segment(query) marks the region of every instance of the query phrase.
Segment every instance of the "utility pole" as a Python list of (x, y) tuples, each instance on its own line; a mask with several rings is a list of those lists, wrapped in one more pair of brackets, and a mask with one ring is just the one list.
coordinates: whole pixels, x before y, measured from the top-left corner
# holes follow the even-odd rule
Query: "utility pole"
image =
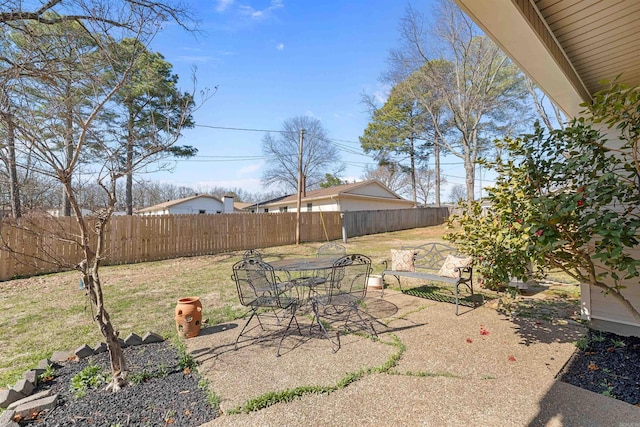
[(300, 245), (300, 237), (301, 215), (301, 200), (302, 196), (303, 176), (302, 164), (303, 146), (304, 135), (305, 131), (304, 129), (300, 129), (299, 136), (299, 146), (298, 169), (297, 208), (296, 235), (296, 245)]

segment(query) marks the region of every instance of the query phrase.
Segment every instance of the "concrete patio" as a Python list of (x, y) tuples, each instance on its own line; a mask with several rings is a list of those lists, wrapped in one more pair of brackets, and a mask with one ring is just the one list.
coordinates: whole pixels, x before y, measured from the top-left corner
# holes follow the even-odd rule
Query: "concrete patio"
[[(284, 339), (280, 357), (275, 356), (279, 339), (251, 340), (244, 342), (234, 351), (234, 343), (243, 321), (204, 328), (198, 337), (186, 340), (187, 349), (201, 364), (198, 371), (209, 381), (209, 388), (220, 397), (221, 416), (204, 425), (209, 426), (325, 426), (348, 425), (387, 426), (469, 425), (478, 426), (589, 426), (640, 425), (640, 408), (557, 381), (555, 377), (574, 352), (574, 342), (586, 332), (580, 325), (560, 319), (542, 320), (527, 317), (513, 320), (489, 307), (461, 308), (461, 316), (455, 316), (453, 305), (410, 296), (385, 289), (385, 298), (381, 300), (379, 291), (370, 292), (366, 302), (366, 311), (374, 318), (379, 342), (356, 334), (342, 335), (342, 347), (334, 354), (326, 339), (308, 332), (309, 318), (299, 316), (303, 334), (296, 332)], [(281, 392), (306, 386), (334, 388), (330, 393), (311, 393), (252, 412), (234, 415), (226, 413), (270, 392)], [(337, 385), (351, 374), (357, 379), (343, 387)]]

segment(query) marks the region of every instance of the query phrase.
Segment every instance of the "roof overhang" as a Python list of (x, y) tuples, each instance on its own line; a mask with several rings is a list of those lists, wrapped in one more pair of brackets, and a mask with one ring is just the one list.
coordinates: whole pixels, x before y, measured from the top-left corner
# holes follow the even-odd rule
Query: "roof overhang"
[(593, 94), (603, 88), (599, 81), (613, 79), (622, 73), (622, 81), (631, 85), (640, 85), (640, 24), (640, 3), (636, 0), (603, 1), (579, 0), (455, 0), (462, 10), (470, 16), (537, 85), (570, 117), (578, 116), (582, 108), (581, 103), (590, 102)]

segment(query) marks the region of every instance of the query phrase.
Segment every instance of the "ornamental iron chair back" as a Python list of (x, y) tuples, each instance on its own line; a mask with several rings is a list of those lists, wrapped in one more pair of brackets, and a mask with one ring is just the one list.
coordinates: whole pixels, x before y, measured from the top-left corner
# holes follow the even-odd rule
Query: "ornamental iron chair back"
[(263, 259), (262, 254), (256, 249), (250, 249), (246, 251), (245, 251), (243, 255), (243, 259), (254, 258), (261, 260)]
[[(322, 258), (330, 260), (339, 258), (346, 255), (346, 248), (342, 245), (335, 242), (327, 242), (319, 247), (317, 253), (317, 258)], [(317, 271), (314, 275), (318, 284), (323, 283), (328, 280), (327, 273), (328, 270), (324, 270), (320, 271)]]
[(298, 301), (291, 292), (291, 288), (287, 282), (280, 282), (276, 277), (272, 266), (257, 258), (246, 258), (233, 265), (233, 278), (236, 284), (239, 299), (241, 304), (249, 308), (251, 315), (240, 332), (235, 343), (235, 349), (237, 349), (240, 338), (254, 328), (247, 329), (253, 318), (256, 318), (261, 329), (265, 330), (261, 317), (265, 314), (264, 308), (274, 313), (278, 326), (286, 316), (281, 319), (278, 315), (278, 311), (282, 311), (290, 317), (279, 343), (277, 353), (279, 357), (281, 344), (295, 319), (298, 330), (299, 326), (295, 317)]
[(337, 332), (335, 340), (331, 339), (325, 325), (329, 324), (328, 319), (344, 316), (344, 325), (347, 330), (352, 313), (358, 318), (353, 320), (361, 325), (371, 333), (372, 337), (378, 336), (371, 322), (365, 321), (361, 314), (360, 306), (366, 295), (368, 278), (371, 271), (371, 259), (361, 254), (344, 255), (334, 262), (328, 281), (322, 286), (317, 286), (311, 299), (314, 316), (312, 323), (312, 328), (316, 322), (323, 334), (331, 342), (334, 353), (340, 348), (340, 331)]
[(318, 258), (324, 258), (328, 257), (337, 258), (346, 255), (346, 248), (342, 245), (335, 242), (329, 242), (322, 245), (318, 248), (317, 255)]

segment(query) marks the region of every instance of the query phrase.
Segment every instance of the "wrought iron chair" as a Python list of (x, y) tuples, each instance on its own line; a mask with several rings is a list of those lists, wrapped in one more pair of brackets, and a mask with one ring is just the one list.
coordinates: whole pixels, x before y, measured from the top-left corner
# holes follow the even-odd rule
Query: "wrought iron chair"
[(348, 331), (348, 326), (352, 313), (357, 317), (357, 322), (370, 332), (372, 337), (378, 336), (371, 322), (366, 322), (360, 313), (360, 305), (366, 296), (367, 286), (367, 280), (371, 271), (371, 259), (361, 254), (344, 255), (334, 262), (328, 281), (324, 284), (314, 288), (314, 294), (310, 297), (314, 314), (311, 327), (317, 324), (324, 336), (331, 342), (334, 354), (340, 347), (340, 331), (337, 331), (335, 341), (330, 338), (326, 325), (328, 319), (344, 316), (345, 327)]
[[(235, 349), (237, 349), (239, 340), (243, 335), (256, 327), (246, 330), (253, 318), (256, 318), (261, 329), (266, 330), (260, 317), (266, 314), (264, 308), (273, 313), (279, 326), (289, 315), (289, 320), (278, 345), (277, 356), (279, 356), (282, 343), (294, 320), (299, 331), (300, 327), (295, 317), (298, 304), (298, 299), (290, 282), (280, 282), (275, 276), (273, 267), (259, 259), (250, 257), (242, 260), (233, 265), (233, 278), (236, 284), (240, 303), (245, 306), (250, 308), (251, 315), (240, 332), (235, 343)], [(283, 311), (285, 315), (282, 319), (277, 315), (279, 310)]]
[(346, 248), (342, 245), (335, 242), (329, 242), (322, 245), (318, 248), (317, 255), (318, 258), (327, 257), (332, 257), (337, 258), (346, 255)]
[[(317, 258), (321, 258), (336, 259), (346, 255), (346, 248), (342, 245), (335, 242), (327, 242), (319, 247), (317, 253)], [(320, 284), (324, 283), (328, 280), (327, 273), (328, 270), (323, 270), (319, 271), (316, 271), (314, 275), (314, 280), (316, 284)]]

